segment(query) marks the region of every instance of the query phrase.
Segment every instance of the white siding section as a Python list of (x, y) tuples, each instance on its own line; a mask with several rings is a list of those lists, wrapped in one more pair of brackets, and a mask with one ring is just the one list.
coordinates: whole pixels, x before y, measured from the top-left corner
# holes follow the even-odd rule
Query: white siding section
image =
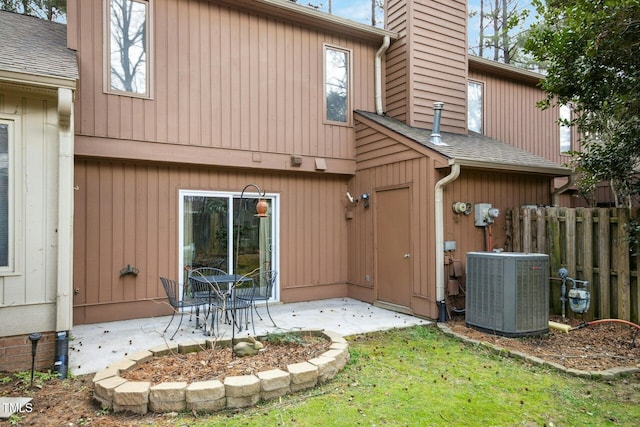
[(55, 307), (57, 288), (57, 235), (56, 231), (58, 202), (58, 137), (57, 96), (55, 92), (30, 90), (20, 91), (16, 88), (0, 85), (0, 117), (14, 121), (17, 125), (15, 134), (12, 178), (17, 187), (11, 205), (15, 216), (13, 221), (15, 268), (13, 273), (0, 276), (0, 336), (12, 336), (38, 331), (42, 332), (55, 330)]

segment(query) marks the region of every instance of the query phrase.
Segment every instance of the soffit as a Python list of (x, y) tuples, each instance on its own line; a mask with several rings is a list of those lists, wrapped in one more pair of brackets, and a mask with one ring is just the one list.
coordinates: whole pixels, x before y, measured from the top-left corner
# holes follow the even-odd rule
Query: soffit
[(317, 10), (311, 7), (297, 4), (289, 0), (219, 0), (218, 3), (278, 19), (290, 22), (298, 25), (337, 33), (341, 35), (376, 43), (380, 42), (383, 37), (387, 36), (394, 40), (398, 38), (397, 33), (368, 25), (349, 20), (341, 17)]
[(544, 75), (533, 71), (521, 68), (480, 57), (472, 55), (468, 55), (468, 63), (469, 69), (474, 70), (501, 77), (517, 81), (523, 83), (528, 83), (534, 85), (538, 85), (543, 78), (544, 80)]

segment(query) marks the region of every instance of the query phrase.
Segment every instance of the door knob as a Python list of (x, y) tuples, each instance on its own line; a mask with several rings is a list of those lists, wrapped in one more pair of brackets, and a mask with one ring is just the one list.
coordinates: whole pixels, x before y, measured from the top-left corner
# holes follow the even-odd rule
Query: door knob
[(411, 256), (411, 254), (409, 253), (405, 253), (404, 256), (404, 258), (410, 258)]

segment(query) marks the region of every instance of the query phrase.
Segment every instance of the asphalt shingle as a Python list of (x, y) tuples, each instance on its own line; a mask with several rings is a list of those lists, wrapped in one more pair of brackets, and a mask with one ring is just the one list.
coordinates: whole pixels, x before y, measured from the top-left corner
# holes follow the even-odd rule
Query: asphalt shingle
[(0, 70), (64, 78), (75, 80), (79, 78), (76, 55), (75, 51), (67, 48), (66, 37), (66, 25), (16, 13), (5, 11), (0, 11)]
[(494, 139), (475, 133), (467, 135), (441, 132), (442, 144), (433, 144), (430, 140), (432, 130), (412, 127), (393, 118), (366, 111), (356, 111), (360, 115), (445, 156), (450, 159), (468, 160), (478, 164), (484, 163), (488, 166), (498, 164), (524, 168), (537, 169), (547, 174), (551, 171), (557, 170), (557, 175), (569, 175), (570, 170), (542, 157)]

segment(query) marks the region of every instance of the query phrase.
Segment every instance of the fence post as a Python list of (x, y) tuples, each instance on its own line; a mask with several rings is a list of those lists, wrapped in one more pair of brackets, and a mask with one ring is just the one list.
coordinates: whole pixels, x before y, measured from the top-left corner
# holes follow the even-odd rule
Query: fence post
[(575, 209), (566, 208), (562, 208), (562, 213), (564, 214), (565, 222), (565, 235), (566, 267), (569, 271), (570, 277), (577, 277), (576, 248), (576, 214)]
[[(595, 297), (593, 278), (593, 251), (594, 247), (593, 234), (593, 225), (592, 210), (585, 208), (576, 208), (576, 218), (581, 220), (582, 226), (582, 232), (577, 234), (582, 242), (578, 242), (579, 248), (582, 248), (582, 256), (581, 263), (579, 259), (578, 262), (582, 267), (581, 278), (589, 283), (588, 288), (589, 292), (592, 294), (592, 298)], [(595, 304), (590, 304), (588, 312), (586, 315), (585, 320), (590, 320), (594, 318)]]
[(527, 208), (521, 208), (522, 216), (522, 252), (527, 253), (532, 253), (532, 245), (533, 247), (532, 241), (531, 216), (531, 209)]
[(626, 320), (630, 320), (630, 309), (629, 305), (631, 296), (630, 289), (630, 282), (629, 243), (628, 239), (629, 233), (629, 209), (619, 208), (616, 209), (618, 218), (617, 245), (616, 249), (617, 253), (617, 261), (618, 265), (617, 270), (617, 302), (618, 314), (617, 318)]
[(537, 253), (548, 253), (547, 243), (546, 236), (546, 224), (545, 209), (539, 206), (536, 210), (536, 217), (537, 239)]
[[(550, 277), (557, 277), (561, 265), (560, 242), (560, 230), (558, 216), (558, 208), (553, 207), (547, 209), (547, 222), (549, 254)], [(561, 303), (560, 299), (561, 295), (561, 291), (560, 286), (551, 286), (550, 293), (550, 304), (553, 313), (561, 313)], [(551, 281), (550, 283), (555, 283), (555, 281)]]
[(598, 282), (599, 318), (609, 318), (611, 315), (611, 293), (610, 282), (611, 278), (610, 271), (610, 228), (609, 209), (600, 207), (597, 211), (598, 215)]
[(522, 250), (521, 241), (521, 231), (520, 227), (521, 225), (520, 220), (521, 212), (522, 208), (516, 208), (512, 210), (512, 223), (513, 227), (512, 240), (513, 251), (518, 252)]

